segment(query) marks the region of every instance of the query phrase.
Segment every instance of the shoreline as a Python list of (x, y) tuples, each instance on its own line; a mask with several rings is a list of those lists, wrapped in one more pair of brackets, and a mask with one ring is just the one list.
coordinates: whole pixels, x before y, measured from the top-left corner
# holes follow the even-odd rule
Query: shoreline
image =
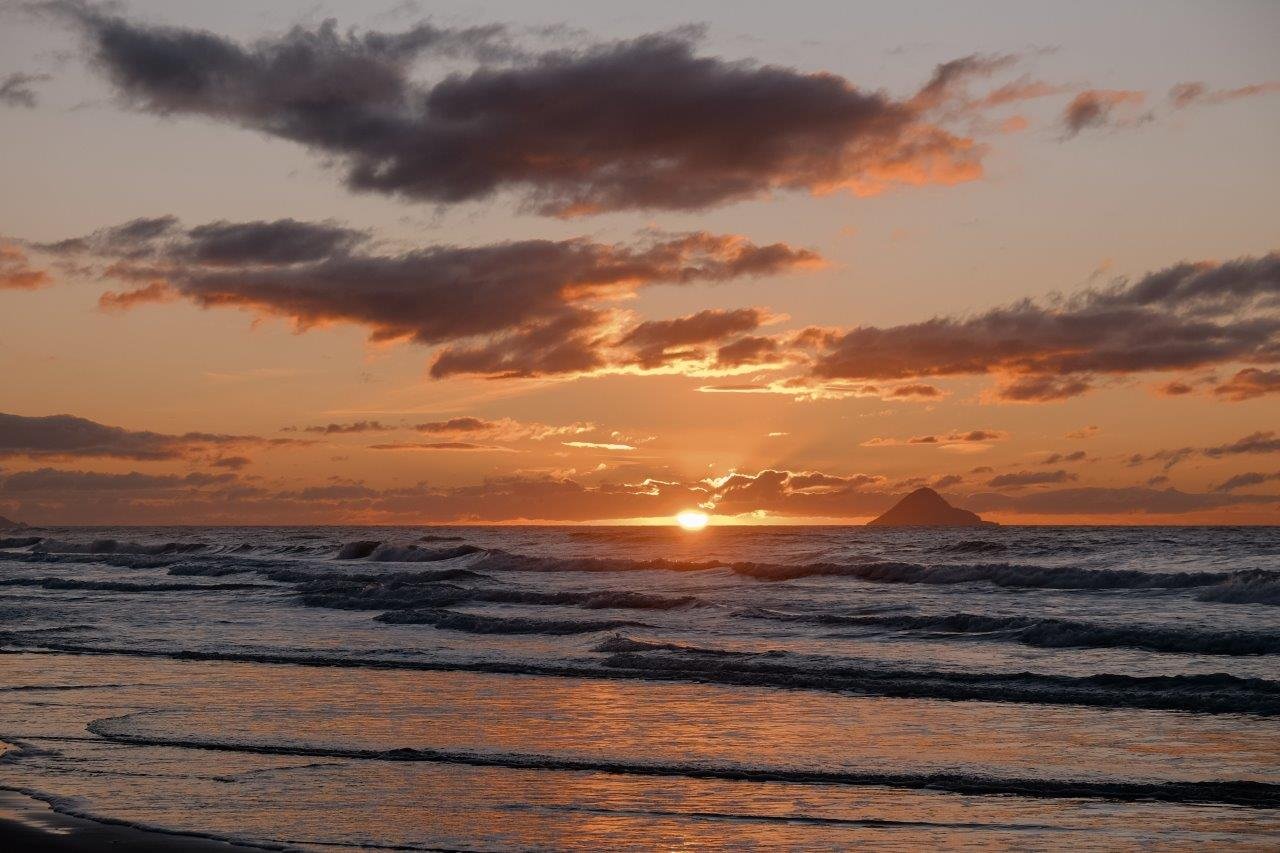
[(6, 841), (10, 849), (48, 853), (90, 853), (110, 849), (141, 853), (233, 853), (271, 849), (286, 850), (283, 846), (272, 848), (250, 846), (205, 837), (145, 829), (125, 824), (78, 817), (63, 813), (41, 799), (10, 789), (0, 789), (0, 837)]

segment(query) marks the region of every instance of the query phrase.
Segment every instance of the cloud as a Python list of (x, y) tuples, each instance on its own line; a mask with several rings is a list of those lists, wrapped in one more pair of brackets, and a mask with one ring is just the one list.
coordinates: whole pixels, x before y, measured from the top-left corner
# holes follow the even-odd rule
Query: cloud
[(1233, 362), (1275, 363), (1280, 355), (1280, 254), (1215, 263), (1182, 263), (1127, 281), (1039, 303), (1026, 300), (969, 317), (945, 317), (891, 327), (859, 327), (847, 332), (822, 334), (810, 374), (821, 380), (912, 380), (935, 376), (996, 374), (1002, 381), (995, 393), (996, 399), (1026, 401), (1056, 400), (1087, 392), (1099, 374), (1123, 375), (1152, 371), (1185, 370)]
[(942, 391), (927, 385), (885, 386), (862, 383), (828, 382), (817, 381), (807, 376), (794, 376), (772, 380), (766, 383), (754, 382), (742, 382), (722, 383), (701, 386), (696, 390), (703, 393), (769, 394), (785, 396), (797, 401), (832, 400), (855, 398), (874, 398), (897, 401), (928, 401), (944, 395)]
[(246, 446), (277, 447), (309, 443), (294, 439), (265, 439), (255, 436), (190, 432), (178, 435), (128, 430), (120, 427), (108, 426), (83, 418), (65, 414), (39, 417), (32, 417), (0, 413), (0, 457), (61, 458), (91, 457), (128, 459), (146, 461), (175, 459), (212, 448)]
[(1045, 465), (1050, 465), (1062, 463), (1078, 462), (1086, 460), (1087, 456), (1086, 451), (1080, 450), (1065, 454), (1053, 453), (1046, 457), (1040, 464)]
[(966, 508), (979, 512), (999, 511), (1026, 514), (1067, 516), (1092, 515), (1104, 516), (1136, 514), (1172, 515), (1224, 508), (1232, 506), (1280, 501), (1280, 496), (1227, 495), (1218, 493), (1186, 493), (1172, 488), (1161, 490), (1134, 486), (1117, 488), (1099, 487), (1084, 487), (1042, 491), (1016, 496), (985, 493), (970, 496), (966, 502)]
[[(691, 315), (668, 320), (653, 320), (642, 322), (626, 332), (618, 342), (619, 346), (631, 348), (634, 352), (634, 359), (640, 366), (651, 369), (659, 367), (674, 359), (703, 357), (702, 353), (680, 348), (714, 341), (757, 329), (767, 316), (760, 309), (746, 308), (733, 310), (707, 309)], [(730, 358), (736, 353), (731, 349)]]
[(213, 467), (224, 468), (234, 471), (238, 471), (252, 464), (252, 460), (244, 456), (231, 456), (229, 457), (219, 457), (212, 460), (208, 464)]
[(946, 434), (914, 436), (904, 440), (894, 438), (874, 437), (862, 442), (861, 446), (867, 447), (915, 445), (920, 446), (945, 446), (981, 444), (1006, 439), (1009, 434), (996, 430), (977, 429), (966, 431), (955, 431)]
[(1081, 395), (1090, 390), (1094, 386), (1086, 379), (1073, 376), (1058, 377), (1046, 376), (1019, 376), (998, 386), (994, 393), (995, 399), (1008, 402), (1035, 403), (1058, 401)]
[(613, 451), (632, 451), (636, 449), (633, 445), (622, 443), (589, 442), (585, 441), (565, 441), (560, 444), (569, 447), (584, 449), (595, 449)]
[(1059, 484), (1077, 479), (1076, 475), (1060, 469), (1052, 472), (1021, 472), (998, 475), (989, 480), (987, 485), (994, 488), (1012, 488), (1016, 489), (1034, 485)]
[(29, 265), (26, 253), (16, 246), (0, 244), (0, 290), (7, 289), (36, 289), (52, 283), (52, 279), (47, 272), (33, 268)]
[(781, 348), (776, 339), (758, 336), (746, 336), (719, 347), (716, 351), (714, 366), (723, 369), (732, 369), (747, 365), (764, 365), (774, 361), (780, 357)]
[(705, 505), (720, 514), (739, 515), (765, 513), (782, 516), (803, 517), (857, 517), (877, 514), (893, 503), (893, 496), (883, 491), (865, 488), (884, 483), (884, 477), (863, 474), (841, 476), (809, 471), (792, 472), (785, 470), (766, 469), (754, 474), (734, 473), (722, 478), (704, 481), (703, 485), (710, 491)]
[(1100, 431), (1099, 427), (1095, 425), (1088, 425), (1088, 426), (1066, 433), (1064, 437), (1068, 439), (1087, 439), (1095, 437)]
[(1237, 402), (1252, 399), (1270, 394), (1280, 393), (1280, 370), (1263, 370), (1255, 368), (1247, 368), (1239, 371), (1229, 380), (1213, 389), (1213, 394), (1224, 399)]
[(898, 386), (889, 389), (886, 395), (886, 399), (920, 398), (931, 399), (943, 396), (943, 392), (935, 386), (925, 384), (916, 383)]
[(1145, 92), (1129, 90), (1103, 90), (1091, 89), (1079, 93), (1064, 109), (1061, 120), (1065, 138), (1074, 137), (1082, 131), (1110, 126), (1130, 126), (1147, 119), (1135, 114), (1135, 110), (1141, 108), (1146, 98)]
[(1274, 431), (1259, 431), (1227, 444), (1204, 448), (1202, 452), (1207, 456), (1215, 458), (1245, 454), (1263, 454), (1280, 452), (1280, 436)]
[(1248, 472), (1235, 475), (1215, 487), (1213, 491), (1226, 492), (1236, 489), (1280, 480), (1280, 472), (1266, 473)]
[[(506, 190), (540, 213), (567, 216), (626, 209), (699, 209), (782, 190), (877, 192), (892, 185), (951, 184), (980, 177), (982, 148), (925, 120), (935, 89), (951, 85), (938, 76), (914, 99), (896, 100), (881, 92), (861, 90), (839, 76), (698, 55), (693, 29), (532, 55), (513, 47), (510, 32), (498, 26), (450, 29), (421, 24), (399, 33), (340, 32), (334, 21), (245, 44), (207, 31), (149, 25), (112, 14), (105, 8), (64, 0), (43, 5), (82, 31), (95, 66), (130, 105), (155, 114), (202, 116), (292, 141), (342, 164), (349, 188), (441, 204), (484, 199)], [(413, 79), (417, 60), (442, 57), (474, 66), (427, 84)]]
[(343, 424), (336, 423), (298, 428), (289, 428), (285, 431), (296, 431), (324, 435), (356, 434), (372, 432), (382, 432), (394, 430), (396, 427), (386, 425), (376, 421), (361, 421)]
[(177, 488), (196, 488), (225, 484), (235, 480), (237, 475), (230, 473), (222, 474), (152, 475), (133, 472), (122, 474), (42, 468), (34, 470), (14, 473), (0, 479), (0, 491), (11, 494), (15, 493), (144, 491), (171, 490)]
[(1192, 447), (1184, 447), (1172, 449), (1164, 449), (1148, 454), (1135, 453), (1128, 457), (1125, 465), (1132, 467), (1155, 461), (1163, 463), (1164, 470), (1168, 470), (1185, 460), (1200, 455), (1213, 459), (1218, 459), (1241, 455), (1266, 454), (1280, 452), (1280, 438), (1275, 431), (1258, 431), (1226, 444), (1200, 448)]
[(512, 448), (496, 445), (454, 441), (446, 441), (444, 442), (407, 443), (389, 443), (370, 445), (368, 449), (390, 451), (482, 451), (515, 452)]
[[(623, 481), (582, 482), (563, 475), (525, 475), (495, 478), (471, 485), (435, 487), (423, 483), (382, 488), (359, 481), (336, 481), (274, 490), (236, 482), (234, 474), (119, 474), (44, 469), (0, 477), (0, 510), (43, 523), (244, 523), (248, 519), (278, 523), (400, 523), (417, 522), (590, 521), (672, 516), (678, 511), (698, 507), (725, 516), (854, 519), (879, 514), (901, 496), (902, 484), (891, 485), (880, 475), (766, 469), (689, 482), (676, 477), (643, 476)], [(1136, 513), (1178, 514), (1228, 507), (1273, 504), (1280, 496), (1222, 493), (1199, 494), (1135, 487), (1117, 489), (1088, 487), (1013, 495), (991, 492), (952, 499), (973, 510), (1067, 516), (1087, 516)], [(953, 475), (933, 481), (938, 488), (959, 483)]]
[(1194, 393), (1195, 389), (1193, 386), (1181, 381), (1171, 381), (1161, 385), (1156, 388), (1156, 392), (1162, 396), (1171, 397), (1182, 396)]
[[(431, 375), (528, 376), (587, 372), (612, 363), (606, 339), (617, 317), (599, 305), (652, 285), (710, 283), (774, 274), (820, 263), (816, 253), (782, 244), (758, 245), (742, 237), (701, 232), (669, 235), (650, 233), (635, 243), (601, 244), (584, 239), (518, 241), (474, 247), (436, 246), (394, 254), (377, 253), (368, 234), (329, 222), (312, 223), (287, 220), (210, 224), (184, 230), (171, 216), (139, 220), (35, 248), (58, 256), (96, 259), (105, 264), (102, 275), (135, 288), (103, 297), (103, 307), (126, 308), (146, 301), (187, 299), (203, 307), (238, 307), (292, 320), (299, 329), (337, 322), (364, 325), (374, 341), (407, 340), (428, 346), (465, 342), (436, 352)], [(726, 313), (727, 317), (764, 319), (758, 308)], [(663, 323), (651, 329), (643, 324), (633, 331), (638, 341)]]
[(1280, 82), (1272, 81), (1233, 88), (1212, 90), (1204, 82), (1186, 82), (1177, 84), (1169, 90), (1168, 97), (1174, 108), (1181, 109), (1197, 105), (1214, 105), (1249, 97), (1280, 92)]
[(0, 105), (15, 107), (35, 108), (38, 103), (38, 96), (30, 84), (50, 79), (47, 75), (32, 75), (19, 72), (14, 72), (0, 78)]

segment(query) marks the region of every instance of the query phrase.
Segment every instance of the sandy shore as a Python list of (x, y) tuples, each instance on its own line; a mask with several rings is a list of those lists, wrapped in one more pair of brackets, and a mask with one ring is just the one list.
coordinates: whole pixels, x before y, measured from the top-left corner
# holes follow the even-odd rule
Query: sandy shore
[(0, 790), (0, 837), (4, 842), (6, 849), (26, 851), (57, 851), (61, 853), (95, 853), (106, 850), (127, 851), (131, 853), (227, 853), (262, 849), (208, 839), (149, 831), (127, 826), (99, 822), (65, 815), (55, 811), (46, 803), (13, 791)]

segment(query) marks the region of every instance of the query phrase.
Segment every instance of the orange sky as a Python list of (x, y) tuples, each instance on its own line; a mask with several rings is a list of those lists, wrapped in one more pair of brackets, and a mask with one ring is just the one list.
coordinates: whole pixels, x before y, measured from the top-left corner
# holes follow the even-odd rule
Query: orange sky
[(1272, 3), (1168, 4), (1157, 17), (1126, 8), (990, 2), (983, 16), (943, 3), (890, 12), (813, 1), (788, 11), (662, 3), (621, 17), (594, 4), (433, 4), (430, 15), (403, 5), (328, 4), (332, 25), (303, 5), (131, 3), (124, 7), (53, 3), (1, 11), (0, 113), (7, 138), (0, 166), (0, 514), (36, 523), (668, 522), (678, 510), (702, 507), (719, 523), (862, 523), (914, 486), (932, 485), (954, 502), (1005, 523), (1275, 523), (1280, 517), (1280, 172), (1280, 65), (1271, 43), (1280, 15)]

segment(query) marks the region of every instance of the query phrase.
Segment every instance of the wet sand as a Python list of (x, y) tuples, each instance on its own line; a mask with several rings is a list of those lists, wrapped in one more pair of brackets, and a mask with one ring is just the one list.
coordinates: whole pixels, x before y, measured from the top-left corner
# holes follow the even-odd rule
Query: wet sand
[(7, 849), (23, 851), (69, 853), (96, 853), (106, 850), (127, 851), (135, 853), (229, 853), (264, 849), (197, 837), (149, 831), (129, 826), (101, 822), (70, 816), (57, 812), (44, 802), (14, 791), (0, 790), (0, 837)]

